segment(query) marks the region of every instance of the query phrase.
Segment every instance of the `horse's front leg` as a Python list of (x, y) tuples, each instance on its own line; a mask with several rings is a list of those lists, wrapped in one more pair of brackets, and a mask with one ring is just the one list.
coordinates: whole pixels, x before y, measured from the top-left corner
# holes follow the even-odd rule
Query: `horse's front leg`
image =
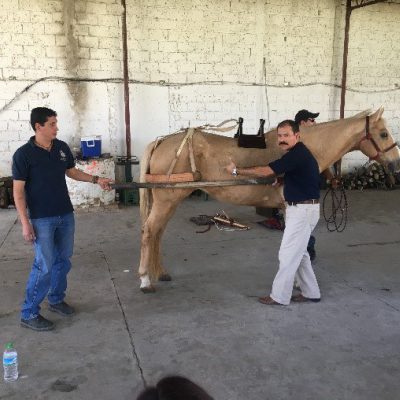
[(152, 206), (152, 208), (148, 218), (145, 223), (142, 230), (141, 253), (141, 257), (139, 269), (140, 282), (140, 289), (145, 293), (154, 292), (155, 289), (152, 283), (157, 280), (168, 281), (172, 279), (161, 264), (161, 241), (162, 235), (170, 218), (171, 218), (179, 202), (155, 201)]
[(155, 291), (155, 288), (152, 284), (152, 280), (157, 279), (159, 274), (159, 270), (161, 266), (159, 258), (160, 258), (160, 247), (158, 243), (159, 237), (157, 232), (160, 228), (158, 223), (158, 219), (154, 217), (154, 213), (152, 210), (142, 229), (141, 248), (141, 258), (138, 272), (140, 279), (140, 288), (143, 293), (150, 293)]

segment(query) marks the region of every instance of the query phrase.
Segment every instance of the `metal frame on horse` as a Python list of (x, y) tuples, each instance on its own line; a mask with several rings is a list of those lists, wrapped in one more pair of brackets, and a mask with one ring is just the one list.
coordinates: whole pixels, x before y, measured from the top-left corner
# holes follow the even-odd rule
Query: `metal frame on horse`
[[(367, 117), (368, 112), (363, 112), (349, 118), (331, 121), (302, 129), (300, 133), (301, 139), (311, 151), (318, 162), (321, 171), (326, 169), (350, 151), (361, 150), (366, 156), (383, 164), (393, 171), (400, 169), (400, 151), (382, 117), (383, 107), (371, 115)], [(190, 158), (193, 157), (202, 181), (218, 181), (232, 178), (225, 169), (231, 158), (241, 167), (262, 166), (282, 156), (282, 151), (277, 144), (276, 129), (265, 133), (267, 149), (251, 149), (238, 147), (236, 139), (209, 133), (201, 129), (195, 129), (192, 144), (192, 155), (187, 145), (182, 151), (174, 166), (174, 173), (185, 173), (191, 170)], [(141, 253), (139, 272), (141, 283), (140, 287), (143, 292), (151, 292), (155, 290), (153, 283), (157, 280), (171, 280), (161, 261), (161, 244), (162, 236), (168, 222), (181, 202), (197, 188), (187, 189), (140, 189), (140, 201), (142, 224)], [(203, 188), (209, 195), (222, 202), (259, 207), (284, 207), (283, 187), (268, 185), (254, 186), (212, 187)], [(185, 131), (167, 136), (160, 141), (150, 143), (146, 149), (141, 162), (141, 181), (145, 180), (146, 174), (165, 174), (175, 157), (185, 135)]]

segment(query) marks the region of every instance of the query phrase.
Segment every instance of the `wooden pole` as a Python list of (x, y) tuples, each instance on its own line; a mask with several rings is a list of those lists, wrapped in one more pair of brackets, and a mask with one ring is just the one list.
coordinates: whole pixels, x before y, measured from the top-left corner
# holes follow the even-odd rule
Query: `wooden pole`
[(126, 141), (126, 153), (127, 161), (129, 161), (131, 157), (131, 140), (130, 117), (129, 94), (129, 81), (128, 58), (127, 35), (126, 12), (126, 0), (121, 0), (122, 5), (123, 9), (121, 18), (122, 22), (122, 28), (123, 50), (123, 66), (124, 88), (124, 93), (125, 115)]
[(343, 119), (344, 117), (345, 101), (347, 78), (347, 68), (348, 54), (349, 38), (350, 20), (352, 9), (351, 4), (351, 0), (347, 0), (346, 5), (345, 27), (344, 40), (343, 56), (342, 71), (341, 97), (340, 108), (340, 118)]
[(266, 178), (243, 179), (212, 181), (200, 181), (192, 182), (194, 181), (182, 182), (138, 182), (122, 183), (110, 184), (111, 188), (119, 190), (122, 189), (130, 189), (141, 188), (156, 189), (154, 188), (163, 189), (179, 189), (190, 188), (197, 189), (207, 187), (221, 187), (230, 186), (253, 185), (270, 185), (274, 183), (276, 179), (275, 177), (264, 177)]

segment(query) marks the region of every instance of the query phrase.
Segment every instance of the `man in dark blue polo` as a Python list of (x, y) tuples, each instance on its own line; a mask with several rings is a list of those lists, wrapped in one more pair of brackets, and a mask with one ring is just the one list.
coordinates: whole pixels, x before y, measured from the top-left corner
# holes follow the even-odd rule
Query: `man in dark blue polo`
[[(270, 296), (260, 297), (259, 302), (268, 305), (288, 305), (291, 300), (295, 302), (320, 302), (320, 292), (307, 249), (308, 240), (319, 219), (320, 210), (319, 203), (320, 192), (319, 185), (320, 180), (318, 163), (307, 147), (300, 141), (299, 126), (295, 121), (286, 120), (277, 125), (278, 145), (286, 153), (279, 159), (272, 162), (267, 166), (262, 166), (246, 168), (239, 168), (232, 162), (225, 168), (235, 176), (240, 175), (262, 176), (279, 175), (284, 174), (284, 195), (286, 203), (286, 224), (279, 252), (279, 269), (273, 283)], [(292, 293), (295, 275), (302, 294), (292, 297)]]
[[(295, 118), (295, 122), (301, 127), (308, 127), (316, 125), (316, 119), (319, 115), (319, 113), (313, 113), (305, 109), (297, 111)], [(272, 217), (268, 219), (264, 222), (264, 225), (269, 228), (272, 229), (284, 230), (284, 220), (283, 215), (279, 209), (274, 208), (272, 211)], [(311, 234), (308, 244), (307, 249), (309, 253), (312, 262), (316, 257), (315, 244), (316, 240), (314, 236)]]
[(60, 140), (56, 139), (58, 129), (56, 112), (43, 106), (31, 110), (31, 125), (36, 134), (25, 144), (14, 153), (12, 169), (14, 182), (13, 189), (15, 204), (21, 221), (24, 240), (34, 243), (35, 257), (26, 288), (25, 297), (21, 312), (21, 325), (28, 328), (39, 331), (52, 330), (55, 324), (40, 315), (40, 305), (47, 295), (50, 310), (65, 316), (74, 314), (74, 309), (64, 301), (67, 284), (67, 275), (71, 267), (70, 258), (73, 252), (74, 232), (75, 225), (72, 204), (69, 197), (65, 176), (80, 181), (96, 183), (106, 190), (110, 189), (110, 179), (101, 178), (87, 174), (75, 168), (74, 158), (67, 144)]

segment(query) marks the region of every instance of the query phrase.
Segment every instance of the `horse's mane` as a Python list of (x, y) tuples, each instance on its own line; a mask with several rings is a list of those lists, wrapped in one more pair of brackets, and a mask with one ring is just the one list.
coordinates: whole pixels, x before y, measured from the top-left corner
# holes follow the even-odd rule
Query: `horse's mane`
[(311, 126), (302, 128), (302, 131), (310, 132), (317, 131), (322, 128), (322, 129), (328, 126), (337, 125), (345, 125), (352, 122), (357, 119), (362, 119), (371, 114), (373, 110), (369, 109), (360, 112), (352, 116), (341, 119), (332, 120), (324, 122), (319, 123), (316, 125)]
[[(352, 116), (342, 119), (331, 120), (319, 123), (316, 125), (302, 128), (302, 132), (312, 132), (316, 130), (322, 129), (333, 124), (345, 124), (354, 120), (364, 118), (372, 113), (372, 109), (366, 109)], [(167, 138), (186, 132), (188, 128), (182, 128), (172, 133), (156, 137), (156, 147), (163, 141)], [(220, 133), (215, 131), (211, 132), (206, 128), (208, 127), (203, 125), (194, 128), (196, 132), (200, 132), (205, 135), (220, 135), (225, 137), (227, 136)], [(273, 140), (274, 136), (277, 132), (276, 127), (275, 127), (264, 133), (264, 136), (266, 136), (267, 140)]]
[(364, 118), (372, 113), (372, 109), (367, 109), (365, 110), (360, 112), (351, 117), (352, 118)]

